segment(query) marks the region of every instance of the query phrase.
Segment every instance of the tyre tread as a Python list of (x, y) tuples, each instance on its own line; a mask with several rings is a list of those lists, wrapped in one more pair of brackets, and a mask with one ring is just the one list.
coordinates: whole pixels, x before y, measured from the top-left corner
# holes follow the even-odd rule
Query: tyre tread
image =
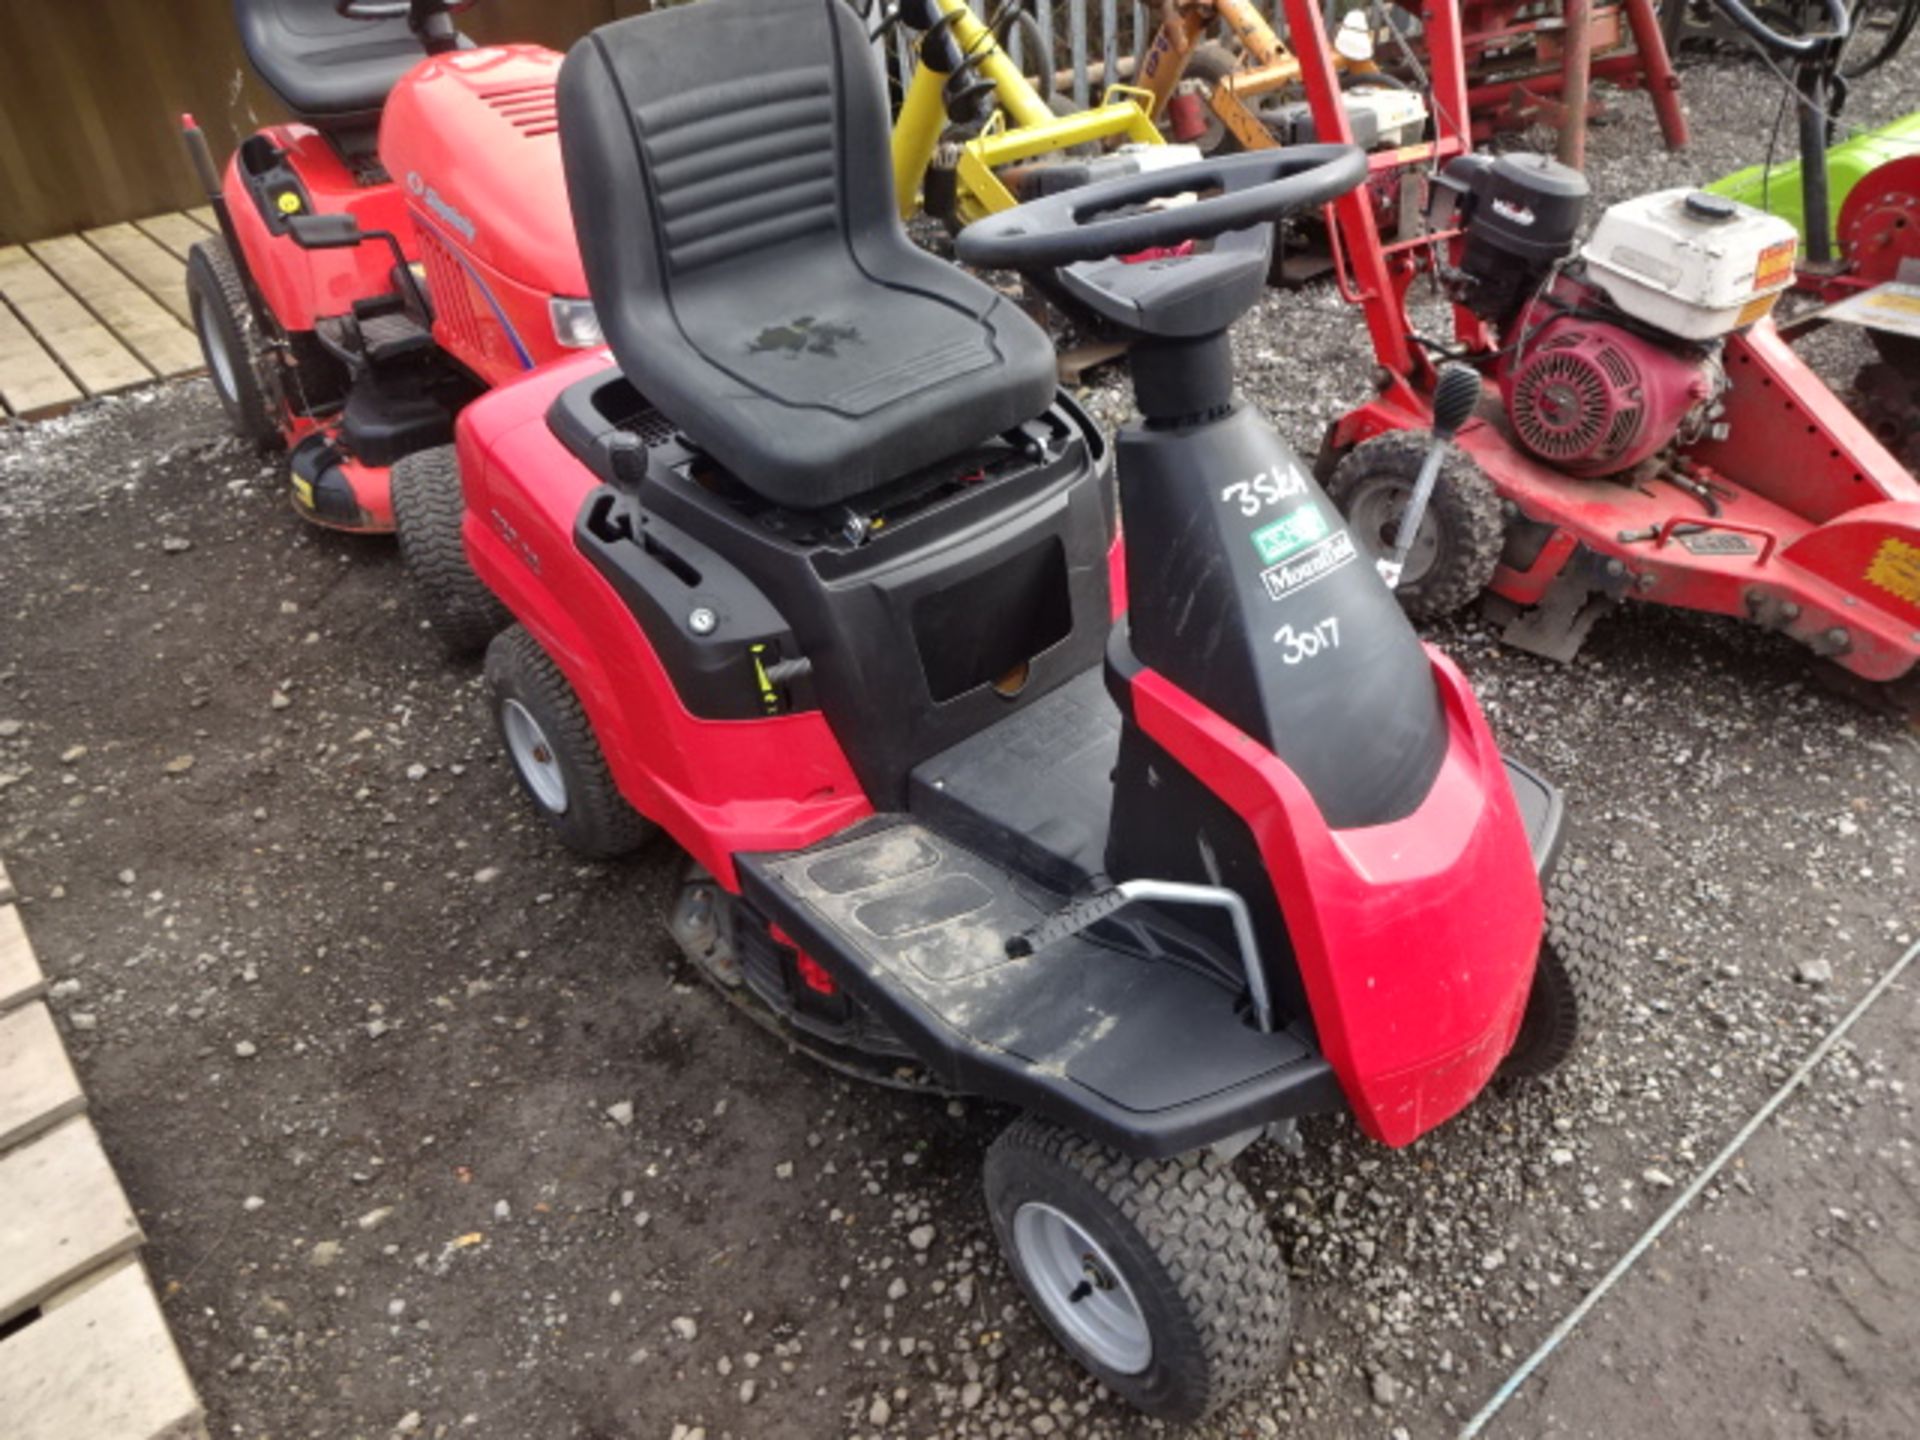
[(564, 816), (542, 812), (570, 850), (588, 859), (615, 859), (632, 852), (654, 835), (656, 827), (631, 806), (616, 786), (589, 719), (569, 682), (533, 635), (517, 622), (495, 636), (487, 648), (485, 674), (493, 696), (513, 695), (535, 711), (552, 744), (570, 765), (568, 807)]
[(465, 509), (455, 448), (449, 444), (403, 456), (391, 469), (390, 487), (397, 536), (403, 564), (429, 625), (451, 659), (469, 659), (484, 652), (491, 640), (511, 623), (512, 616), (473, 571), (467, 559), (461, 534)]
[(1503, 1063), (1502, 1074), (1521, 1077), (1543, 1076), (1568, 1062), (1618, 1010), (1623, 966), (1615, 912), (1590, 877), (1568, 860), (1555, 867), (1546, 887), (1546, 931), (1528, 1014), (1514, 1048)]
[(1205, 1375), (1201, 1394), (1169, 1418), (1199, 1419), (1213, 1412), (1273, 1373), (1283, 1358), (1289, 1325), (1286, 1263), (1261, 1211), (1226, 1162), (1210, 1151), (1176, 1160), (1131, 1159), (1105, 1145), (1029, 1114), (1019, 1117), (995, 1142), (995, 1148), (1022, 1152), (1076, 1174), (1113, 1205), (1147, 1243), (1198, 1324), (1199, 1369)]
[(212, 235), (191, 245), (187, 264), (189, 293), (196, 287), (198, 269), (204, 269), (212, 287), (211, 302), (218, 304), (237, 340), (236, 381), (239, 393), (235, 404), (227, 405), (225, 395), (220, 397), (239, 438), (265, 449), (277, 445), (281, 439), (273, 398), (273, 371), (244, 280), (223, 236)]
[[(1465, 608), (1486, 588), (1498, 564), (1505, 541), (1505, 529), (1499, 498), (1490, 480), (1468, 456), (1450, 446), (1430, 503), (1430, 512), (1453, 541), (1416, 588), (1403, 586), (1396, 595), (1409, 617), (1423, 621), (1437, 620)], [(1345, 516), (1362, 480), (1388, 470), (1412, 485), (1432, 440), (1428, 431), (1400, 430), (1374, 437), (1352, 448), (1336, 465), (1327, 484), (1328, 494)]]

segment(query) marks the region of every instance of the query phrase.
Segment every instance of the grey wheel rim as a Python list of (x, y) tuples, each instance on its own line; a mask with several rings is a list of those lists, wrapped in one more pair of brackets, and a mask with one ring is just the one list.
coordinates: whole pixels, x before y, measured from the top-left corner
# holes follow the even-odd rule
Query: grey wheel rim
[(1103, 1247), (1069, 1216), (1049, 1204), (1028, 1201), (1013, 1216), (1012, 1237), (1021, 1267), (1047, 1317), (1100, 1365), (1120, 1375), (1145, 1372), (1153, 1358), (1153, 1341), (1144, 1312), (1125, 1278)]
[[(1349, 525), (1357, 541), (1376, 558), (1391, 554), (1398, 532), (1399, 521), (1412, 495), (1411, 486), (1394, 480), (1379, 480), (1362, 484), (1355, 496), (1349, 512)], [(1430, 505), (1419, 526), (1400, 579), (1401, 588), (1416, 584), (1434, 568), (1440, 549), (1439, 524)]]
[(211, 320), (206, 302), (196, 298), (194, 313), (196, 329), (215, 384), (223, 398), (232, 403), (238, 403), (238, 388), (234, 360), (222, 328)]
[(523, 782), (539, 804), (552, 814), (565, 814), (569, 803), (567, 783), (552, 745), (532, 713), (518, 700), (508, 699), (502, 707), (502, 727), (512, 760)]

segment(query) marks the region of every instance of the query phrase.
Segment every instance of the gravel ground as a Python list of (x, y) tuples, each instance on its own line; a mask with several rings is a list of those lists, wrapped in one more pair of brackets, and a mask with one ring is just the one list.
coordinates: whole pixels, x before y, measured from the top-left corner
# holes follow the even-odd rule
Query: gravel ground
[[(241, 1436), (1125, 1436), (1158, 1433), (1074, 1373), (1023, 1307), (996, 1256), (976, 1192), (979, 1155), (1004, 1115), (862, 1090), (816, 1071), (728, 1013), (677, 959), (660, 923), (675, 864), (663, 847), (617, 867), (571, 864), (520, 804), (482, 719), (477, 676), (446, 669), (408, 611), (391, 548), (307, 531), (285, 513), (277, 470), (227, 442), (204, 382), (139, 392), (0, 439), (0, 835), (101, 1128), (152, 1239), (149, 1259), (218, 1434)], [(1912, 938), (1920, 844), (1920, 745), (1911, 731), (1822, 694), (1795, 646), (1729, 624), (1649, 609), (1610, 616), (1567, 668), (1503, 650), (1472, 620), (1436, 633), (1467, 666), (1504, 744), (1566, 787), (1582, 856), (1627, 918), (1627, 1013), (1576, 1072), (1483, 1102), (1404, 1152), (1380, 1150), (1337, 1121), (1309, 1125), (1301, 1159), (1258, 1148), (1241, 1163), (1292, 1263), (1298, 1324), (1291, 1371), (1207, 1434), (1448, 1434)], [(1865, 1255), (1898, 1296), (1920, 1286), (1913, 1186), (1914, 1031), (1881, 1025), (1834, 1057), (1775, 1138), (1720, 1190), (1652, 1277), (1621, 1293), (1594, 1348), (1573, 1346), (1499, 1433), (1619, 1434), (1608, 1418), (1675, 1354), (1690, 1364), (1645, 1428), (1705, 1433), (1911, 1434), (1913, 1342), (1910, 1306), (1858, 1307), (1840, 1346), (1808, 1338), (1797, 1272), (1844, 1292), (1836, 1256)], [(1325, 289), (1273, 295), (1239, 335), (1245, 382), (1304, 450), (1368, 382), (1359, 320)], [(1592, 173), (1603, 198), (1720, 174), (1759, 156), (1776, 102), (1753, 68), (1719, 61), (1687, 71), (1696, 148), (1668, 157), (1639, 98), (1594, 135)], [(1920, 50), (1855, 95), (1856, 121), (1889, 119), (1920, 80)], [(1733, 1303), (1752, 1374), (1710, 1346)], [(1839, 334), (1820, 353), (1837, 380), (1865, 355)], [(1117, 419), (1122, 391), (1103, 381), (1094, 401)], [(1884, 1003), (1911, 1018), (1911, 983)]]

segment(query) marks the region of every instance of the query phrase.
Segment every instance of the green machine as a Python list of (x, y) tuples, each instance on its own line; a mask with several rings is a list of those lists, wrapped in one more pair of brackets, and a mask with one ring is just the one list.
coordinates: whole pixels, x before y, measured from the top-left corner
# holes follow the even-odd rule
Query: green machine
[[(1858, 134), (1826, 151), (1829, 191), (1830, 239), (1839, 246), (1841, 217), (1856, 185), (1870, 173), (1893, 161), (1920, 155), (1920, 112), (1913, 113), (1877, 130)], [(1806, 230), (1800, 177), (1802, 163), (1798, 160), (1749, 167), (1707, 186), (1712, 192), (1771, 213), (1793, 223), (1805, 239)]]

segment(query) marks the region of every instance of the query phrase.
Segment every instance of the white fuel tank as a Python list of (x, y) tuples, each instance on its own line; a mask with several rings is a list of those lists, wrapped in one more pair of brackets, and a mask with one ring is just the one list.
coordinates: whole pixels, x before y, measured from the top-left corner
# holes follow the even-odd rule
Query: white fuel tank
[(1787, 221), (1717, 195), (1683, 188), (1651, 193), (1612, 206), (1603, 214), (1582, 251), (1590, 280), (1627, 314), (1682, 339), (1709, 340), (1749, 325), (1770, 313), (1778, 295), (1792, 283), (1798, 234)]

